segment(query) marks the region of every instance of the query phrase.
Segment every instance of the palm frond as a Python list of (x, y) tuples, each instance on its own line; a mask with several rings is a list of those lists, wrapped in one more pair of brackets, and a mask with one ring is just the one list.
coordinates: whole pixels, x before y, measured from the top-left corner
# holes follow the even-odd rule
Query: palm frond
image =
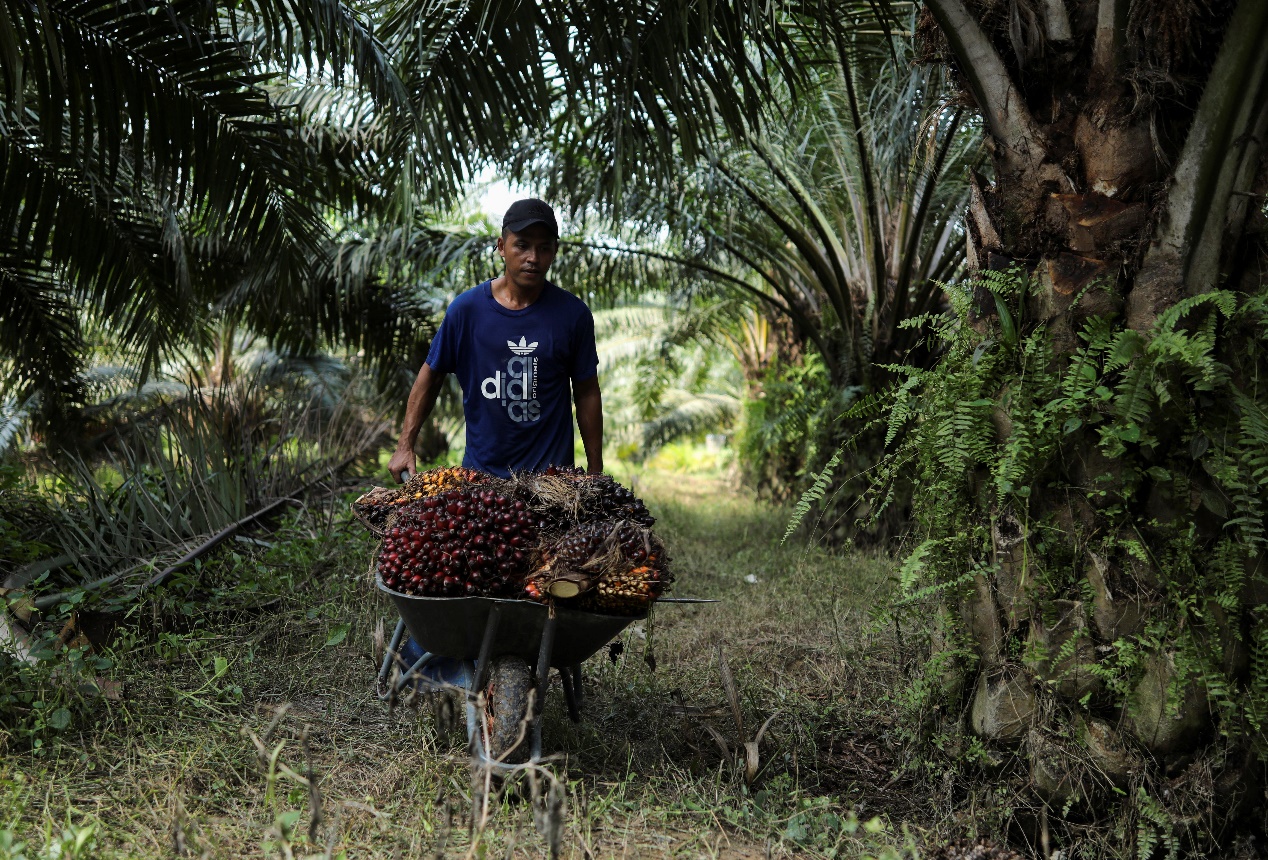
[(31, 397), (21, 401), (10, 397), (0, 400), (0, 459), (17, 447), (22, 433), (28, 429), (32, 412), (36, 404)]
[(440, 158), (451, 154), (456, 169), (469, 171), (474, 161), (451, 141), (482, 141), (493, 145), (485, 153), (500, 161), (516, 161), (519, 175), (529, 179), (536, 148), (529, 142), (545, 134), (566, 135), (574, 151), (596, 166), (599, 185), (608, 194), (644, 171), (669, 171), (663, 154), (678, 149), (691, 159), (701, 155), (719, 123), (737, 132), (755, 125), (774, 76), (800, 79), (804, 50), (766, 4), (747, 0), (712, 0), (688, 4), (633, 0), (599, 3), (576, 3), (548, 0), (524, 6), (489, 0), (465, 3), (430, 0), (400, 0), (391, 5), (380, 34), (397, 56), (420, 113), (447, 133), (447, 140), (424, 139), (424, 149)]
[[(678, 277), (695, 281), (696, 289), (756, 299), (767, 315), (790, 319), (798, 339), (814, 343), (839, 382), (864, 384), (873, 364), (902, 360), (920, 340), (919, 333), (902, 328), (903, 319), (930, 311), (938, 290), (937, 279), (952, 277), (964, 261), (959, 219), (967, 193), (966, 169), (980, 148), (980, 133), (944, 104), (946, 84), (936, 74), (911, 63), (905, 49), (888, 49), (860, 39), (842, 40), (797, 92), (784, 92), (784, 123), (770, 121), (758, 132), (721, 141), (708, 162), (680, 159), (674, 183), (664, 188), (648, 177), (627, 198), (619, 238), (598, 250), (679, 268)], [(565, 140), (551, 187), (561, 192), (568, 188), (589, 207), (604, 209), (597, 173), (607, 168), (578, 161)], [(874, 80), (867, 90), (855, 84)]]
[(654, 418), (643, 425), (642, 444), (644, 452), (649, 454), (668, 443), (683, 438), (726, 429), (736, 420), (742, 410), (742, 401), (733, 395), (718, 393), (694, 393), (677, 388), (665, 392), (662, 401), (666, 408)]
[(62, 393), (67, 394), (79, 370), (83, 343), (78, 319), (68, 290), (41, 261), (22, 256), (20, 249), (0, 244), (0, 336), (0, 351), (11, 358), (12, 364), (0, 382), (0, 396), (11, 396), (54, 380), (62, 381)]

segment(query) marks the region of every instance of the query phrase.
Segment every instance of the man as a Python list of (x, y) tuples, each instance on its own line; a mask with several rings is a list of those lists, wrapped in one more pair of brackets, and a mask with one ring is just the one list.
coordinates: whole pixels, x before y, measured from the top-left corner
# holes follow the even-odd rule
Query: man
[[(514, 470), (541, 471), (551, 466), (572, 466), (574, 459), (570, 387), (589, 472), (602, 472), (602, 406), (593, 318), (585, 303), (545, 279), (558, 250), (558, 224), (552, 208), (541, 200), (527, 199), (514, 202), (505, 214), (497, 249), (504, 262), (503, 274), (459, 295), (450, 305), (409, 395), (401, 437), (387, 468), (399, 483), (403, 472), (417, 473), (414, 440), (433, 408), (446, 374), (455, 373), (462, 388), (467, 442), (463, 466), (506, 477)], [(405, 667), (415, 667), (414, 683), (462, 685), (465, 670), (461, 661), (427, 654), (410, 638), (400, 644), (398, 656)]]
[(401, 437), (387, 468), (399, 483), (403, 471), (417, 472), (413, 447), (419, 430), (431, 412), (446, 374), (455, 373), (462, 388), (467, 443), (463, 466), (507, 477), (512, 470), (541, 471), (551, 466), (572, 466), (574, 457), (570, 388), (589, 472), (602, 472), (602, 401), (598, 379), (593, 317), (583, 301), (545, 279), (558, 250), (558, 223), (552, 208), (539, 199), (527, 199), (514, 202), (506, 212), (496, 250), (504, 261), (504, 273), (461, 294), (451, 304), (409, 395)]

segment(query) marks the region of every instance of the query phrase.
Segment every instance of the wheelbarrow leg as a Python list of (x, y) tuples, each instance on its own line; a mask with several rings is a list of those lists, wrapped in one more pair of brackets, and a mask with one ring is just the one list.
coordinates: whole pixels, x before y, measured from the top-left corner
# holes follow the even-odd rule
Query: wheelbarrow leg
[(537, 678), (532, 730), (533, 731), (531, 761), (536, 762), (541, 759), (542, 739), (542, 723), (541, 716), (544, 710), (544, 701), (548, 686), (550, 666), (557, 623), (557, 619), (552, 612), (546, 621), (539, 650), (536, 670)]
[(393, 666), (397, 661), (400, 645), (405, 628), (405, 622), (402, 617), (398, 621), (390, 643), (384, 655), (378, 675), (378, 695), (380, 699), (387, 699), (392, 695), (392, 691), (386, 686)]
[(480, 715), (477, 709), (477, 696), (479, 688), (475, 683), (477, 675), (477, 664), (469, 660), (465, 664), (467, 671), (466, 675), (469, 683), (464, 696), (467, 727), (467, 739), (469, 744), (475, 744), (472, 748), (480, 759), (484, 759), (482, 740), (479, 733)]
[(495, 604), (489, 612), (477, 662), (475, 667), (476, 671), (473, 677), (473, 691), (479, 691), (487, 680), (490, 667), (490, 652), (495, 639), (500, 620), (501, 607)]
[(488, 760), (483, 748), (483, 739), (480, 733), (480, 714), (476, 707), (477, 697), (487, 681), (490, 669), (490, 654), (499, 624), (501, 607), (494, 605), (489, 611), (478, 657), (474, 664), (467, 662), (469, 684), (466, 697), (466, 711), (469, 743), (474, 741), (478, 759)]
[(573, 667), (564, 667), (559, 670), (564, 695), (570, 720), (575, 723), (580, 721), (580, 710), (579, 689), (574, 686)]

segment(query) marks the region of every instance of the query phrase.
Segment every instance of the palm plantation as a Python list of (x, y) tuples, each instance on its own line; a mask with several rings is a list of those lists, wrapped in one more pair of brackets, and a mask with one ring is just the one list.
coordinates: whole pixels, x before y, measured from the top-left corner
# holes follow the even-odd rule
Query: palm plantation
[[(460, 853), (841, 856), (969, 856), (962, 840), (987, 839), (993, 856), (1248, 856), (1264, 830), (1268, 641), (1264, 632), (1268, 433), (1263, 367), (1268, 101), (1268, 8), (1255, 0), (1162, 4), (1099, 0), (753, 3), (554, 2), (194, 3), (9, 0), (0, 11), (0, 571), (6, 600), (0, 646), (0, 774), (0, 858), (180, 853), (363, 856)], [(593, 666), (594, 726), (556, 729), (569, 758), (532, 790), (534, 816), (510, 802), (480, 814), (439, 711), (362, 702), (366, 655), (382, 650), (381, 608), (360, 578), (367, 551), (343, 525), (342, 475), (383, 475), (377, 456), (450, 297), (491, 273), (496, 228), (480, 199), (489, 176), (555, 202), (566, 222), (556, 279), (595, 310), (613, 470), (661, 515), (685, 594), (725, 598), (721, 608), (663, 611)], [(74, 777), (105, 812), (45, 817), (29, 785), (68, 779), (70, 760), (99, 762), (128, 783)], [(462, 409), (451, 391), (417, 446), (424, 459), (453, 457)], [(128, 818), (157, 845), (127, 848), (118, 821)], [(152, 742), (148, 777), (119, 750)], [(344, 753), (316, 727), (334, 722), (349, 739)], [(233, 778), (214, 783), (210, 760), (228, 761)], [(377, 762), (373, 775), (348, 769), (358, 755)], [(91, 647), (106, 620), (114, 645)]]

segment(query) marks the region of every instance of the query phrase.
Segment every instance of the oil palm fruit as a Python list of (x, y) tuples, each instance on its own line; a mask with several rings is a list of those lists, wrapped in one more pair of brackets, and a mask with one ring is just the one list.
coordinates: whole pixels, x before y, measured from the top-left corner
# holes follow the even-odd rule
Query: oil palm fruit
[(537, 540), (534, 520), (523, 501), (476, 484), (420, 499), (403, 507), (382, 542), (377, 565), (385, 585), (402, 593), (431, 596), (508, 596), (520, 593), (528, 567), (528, 553)]
[(637, 614), (644, 611), (672, 582), (663, 546), (649, 529), (654, 520), (639, 498), (609, 476), (589, 474), (574, 468), (550, 470), (545, 476), (521, 475), (506, 480), (458, 466), (421, 472), (402, 487), (374, 489), (354, 502), (354, 511), (383, 539), (377, 555), (377, 570), (387, 588), (410, 595), (519, 597), (539, 601), (561, 600), (565, 605), (610, 613)]

